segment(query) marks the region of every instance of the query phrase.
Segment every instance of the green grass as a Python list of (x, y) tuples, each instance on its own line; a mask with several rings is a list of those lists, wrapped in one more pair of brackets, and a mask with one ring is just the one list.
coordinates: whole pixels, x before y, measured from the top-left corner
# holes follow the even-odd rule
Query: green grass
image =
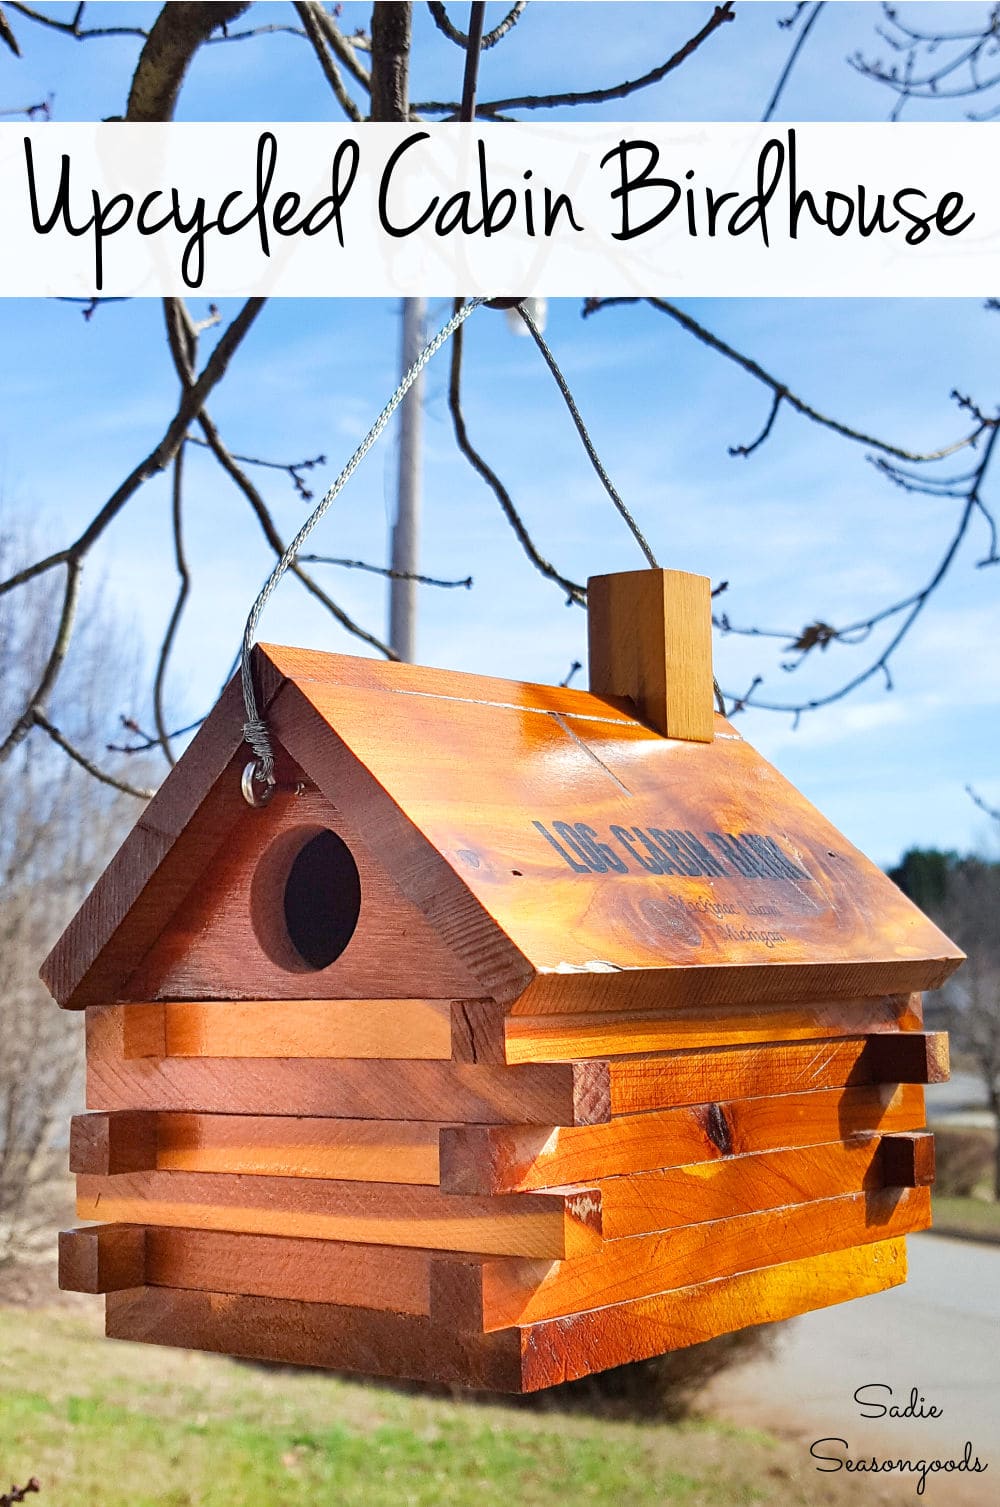
[(92, 1314), (61, 1310), (0, 1309), (0, 1483), (40, 1478), (40, 1507), (371, 1507), (576, 1507), (576, 1503), (637, 1507), (726, 1507), (845, 1500), (817, 1494), (816, 1476), (800, 1465), (803, 1451), (764, 1435), (704, 1420), (678, 1425), (632, 1423), (397, 1390), (314, 1373), (256, 1368), (218, 1357), (106, 1341)]
[(1000, 1242), (1000, 1203), (973, 1197), (946, 1196), (933, 1194), (933, 1230), (940, 1234), (955, 1234), (970, 1238)]

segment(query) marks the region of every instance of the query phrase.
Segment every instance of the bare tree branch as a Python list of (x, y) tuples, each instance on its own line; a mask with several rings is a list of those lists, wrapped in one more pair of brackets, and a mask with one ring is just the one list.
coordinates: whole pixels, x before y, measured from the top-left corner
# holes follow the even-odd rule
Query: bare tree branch
[(411, 580), (420, 584), (445, 589), (472, 588), (474, 582), (472, 575), (459, 579), (447, 579), (431, 577), (417, 573), (397, 570), (390, 567), (380, 566), (355, 559), (332, 557), (315, 554), (300, 555), (301, 562), (323, 564), (372, 573), (389, 580)]
[(347, 91), (343, 77), (329, 50), (325, 34), (314, 13), (321, 10), (320, 6), (307, 3), (296, 3), (295, 8), (303, 22), (303, 26), (326, 79), (339, 104), (349, 119), (359, 123), (363, 118), (362, 112)]
[(80, 41), (101, 37), (120, 36), (135, 36), (145, 39), (149, 34), (144, 28), (125, 26), (104, 26), (89, 28), (83, 28), (82, 23), (85, 7), (82, 3), (78, 5), (71, 21), (65, 21), (50, 16), (31, 5), (14, 0), (9, 0), (9, 8), (36, 23), (65, 34)]
[(225, 0), (219, 4), (195, 3), (191, 0), (175, 0), (169, 4), (164, 4), (144, 44), (132, 82), (125, 118), (131, 122), (150, 122), (171, 120), (174, 112), (178, 95), (188, 68), (197, 50), (217, 28), (236, 18), (248, 9), (249, 0)]
[[(1000, 54), (1000, 4), (993, 4), (979, 27), (950, 31), (939, 27), (927, 30), (908, 23), (894, 4), (882, 4), (884, 23), (877, 33), (895, 55), (903, 59), (902, 64), (865, 58), (860, 51), (847, 61), (861, 74), (891, 90), (897, 98), (890, 117), (897, 120), (912, 99), (931, 102), (989, 95), (1000, 83), (1000, 70), (982, 73), (984, 63)], [(983, 120), (994, 118), (1000, 111), (1000, 105), (977, 112), (968, 112), (968, 119)]]
[[(977, 514), (984, 515), (993, 524), (982, 493), (1000, 433), (1000, 422), (994, 422), (980, 460), (971, 477), (956, 527), (936, 568), (924, 586), (900, 601), (839, 629), (822, 622), (810, 624), (789, 647), (800, 657), (785, 665), (785, 669), (795, 670), (815, 647), (824, 649), (832, 642), (855, 644), (864, 642), (879, 623), (902, 614), (903, 620), (881, 652), (862, 670), (833, 691), (821, 696), (795, 703), (758, 699), (752, 693), (761, 682), (759, 678), (746, 696), (738, 699), (729, 713), (746, 707), (793, 714), (797, 723), (801, 714), (840, 700), (875, 676), (882, 675), (887, 689), (892, 689), (891, 660), (951, 568)], [(714, 620), (723, 632), (742, 632), (753, 636), (786, 637), (775, 630), (737, 629), (723, 616)], [(981, 565), (1000, 564), (1000, 558), (995, 549), (996, 534), (994, 528), (991, 537), (994, 547)]]
[[(461, 384), (464, 326), (456, 331), (452, 339), (449, 391), (449, 406), (458, 448), (476, 471), (492, 490), (514, 532), (530, 561), (542, 575), (558, 584), (566, 593), (568, 602), (580, 606), (586, 605), (586, 591), (584, 587), (564, 576), (540, 554), (516, 508), (510, 494), (498, 476), (474, 447), (469, 438), (461, 401)], [(460, 301), (456, 301), (455, 308), (460, 307)]]
[(372, 13), (371, 120), (376, 121), (406, 121), (409, 117), (409, 61), (412, 38), (412, 0), (375, 0)]
[(78, 765), (99, 782), (123, 793), (143, 801), (151, 799), (156, 792), (151, 788), (134, 786), (103, 770), (61, 733), (59, 729), (38, 709), (33, 714), (33, 723), (46, 732), (52, 741)]
[[(496, 119), (498, 112), (515, 109), (534, 110), (602, 103), (624, 98), (660, 81), (691, 57), (723, 24), (735, 20), (734, 0), (725, 0), (722, 4), (716, 4), (710, 17), (700, 30), (664, 62), (638, 78), (602, 88), (538, 95), (513, 96), (481, 103), (478, 107), (478, 116)], [(460, 106), (455, 102), (431, 102), (417, 103), (415, 110), (432, 114), (457, 114)]]
[(357, 58), (355, 49), (364, 43), (367, 50), (371, 51), (371, 41), (358, 37), (348, 38), (337, 25), (333, 16), (320, 4), (315, 4), (314, 11), (317, 22), (322, 29), (331, 49), (342, 65), (367, 92), (371, 92), (371, 74)]
[[(482, 37), (480, 44), (480, 51), (489, 50), (500, 42), (516, 25), (526, 9), (527, 0), (516, 0), (507, 13), (497, 25)], [(428, 0), (428, 8), (438, 29), (454, 43), (465, 50), (468, 46), (469, 36), (454, 26), (448, 15), (446, 5), (439, 0)]]
[[(803, 400), (784, 383), (770, 374), (753, 359), (728, 344), (672, 302), (659, 298), (649, 298), (644, 301), (673, 320), (703, 343), (729, 359), (770, 390), (776, 400), (764, 431), (751, 445), (732, 447), (730, 454), (744, 456), (752, 453), (771, 431), (780, 403), (785, 403), (801, 415), (841, 436), (900, 460), (915, 463), (927, 463), (945, 458), (977, 443), (990, 424), (980, 421), (969, 434), (948, 445), (928, 451), (915, 451), (886, 441), (823, 413)], [(608, 307), (639, 303), (639, 299), (628, 297), (587, 299), (583, 309), (584, 319)]]
[[(279, 534), (263, 497), (226, 447), (208, 413), (199, 404), (197, 418), (209, 449), (246, 498), (259, 522), (269, 544), (279, 560), (285, 551), (285, 543)], [(397, 657), (384, 642), (357, 623), (324, 591), (296, 560), (289, 568), (305, 587), (347, 631), (391, 659)], [(169, 344), (178, 374), (187, 393), (194, 392), (193, 372), (188, 365), (188, 354), (184, 336), (184, 316), (177, 307), (179, 300), (165, 300)]]
[(976, 807), (982, 811), (993, 820), (1000, 823), (1000, 809), (991, 807), (974, 789), (971, 785), (966, 785), (966, 792)]
[[(773, 91), (770, 99), (761, 118), (762, 122), (767, 122), (772, 119), (782, 96), (811, 31), (824, 7), (825, 0), (815, 0), (798, 34)], [(797, 13), (786, 22), (778, 24), (788, 26), (794, 26), (804, 12), (804, 7), (799, 7)]]

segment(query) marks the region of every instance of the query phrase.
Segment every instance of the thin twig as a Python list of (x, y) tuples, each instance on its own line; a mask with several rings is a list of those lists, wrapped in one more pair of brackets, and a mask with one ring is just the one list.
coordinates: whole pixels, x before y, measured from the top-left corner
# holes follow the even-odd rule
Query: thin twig
[[(291, 479), (298, 495), (306, 502), (312, 500), (314, 493), (307, 486), (302, 477), (301, 473), (327, 464), (327, 458), (325, 454), (290, 463), (273, 461), (234, 453), (233, 458), (240, 464), (266, 469), (276, 470), (287, 474)], [(208, 449), (207, 440), (190, 433), (187, 437), (187, 443)]]
[[(634, 80), (627, 80), (611, 86), (581, 91), (569, 91), (544, 95), (524, 95), (484, 102), (478, 106), (478, 116), (495, 118), (500, 111), (546, 109), (603, 103), (624, 98), (658, 82), (681, 65), (725, 23), (735, 20), (734, 0), (725, 0), (722, 4), (716, 5), (710, 18), (701, 29), (663, 63)], [(431, 102), (418, 103), (415, 108), (423, 113), (456, 115), (460, 107), (456, 102)]]
[(66, 560), (66, 580), (60, 617), (52, 647), (35, 690), (31, 695), (23, 712), (0, 747), (0, 764), (6, 762), (14, 751), (24, 740), (46, 707), (66, 659), (70, 644), (79, 600), (82, 569), (82, 563), (77, 557)]
[(76, 40), (83, 41), (98, 37), (133, 36), (145, 39), (149, 34), (147, 30), (141, 27), (119, 26), (84, 28), (80, 24), (85, 6), (79, 5), (72, 21), (59, 20), (37, 10), (34, 6), (14, 0), (7, 0), (11, 10), (15, 11), (32, 21), (49, 28), (63, 33)]
[(403, 571), (358, 560), (311, 554), (302, 554), (299, 558), (302, 563), (324, 564), (372, 573), (391, 580), (409, 580), (420, 584), (443, 589), (472, 589), (474, 582), (472, 575), (459, 579), (450, 579), (436, 578), (413, 572)]
[(181, 446), (174, 459), (171, 495), (171, 518), (178, 586), (173, 608), (162, 640), (154, 678), (153, 695), (153, 711), (157, 737), (167, 763), (172, 767), (176, 763), (164, 712), (164, 687), (169, 660), (190, 593), (191, 579), (184, 548), (182, 518), (184, 446)]
[(363, 113), (347, 91), (342, 74), (329, 50), (326, 34), (314, 14), (321, 7), (304, 3), (296, 3), (295, 8), (301, 19), (308, 38), (330, 88), (347, 117), (357, 123), (363, 119)]
[[(802, 399), (785, 384), (770, 374), (754, 360), (728, 344), (673, 303), (660, 298), (649, 298), (644, 301), (672, 319), (696, 338), (734, 363), (765, 386), (778, 398), (803, 416), (841, 436), (900, 460), (916, 463), (925, 463), (943, 459), (975, 444), (988, 426), (981, 423), (971, 432), (952, 444), (924, 452), (911, 450), (883, 440), (823, 413)], [(584, 305), (583, 314), (586, 318), (602, 309), (618, 305), (634, 304), (641, 301), (633, 297), (589, 298)], [(760, 443), (759, 439), (745, 450), (737, 446), (732, 453), (743, 455)], [(772, 411), (771, 426), (776, 415)]]
[[(464, 330), (461, 328), (453, 335), (449, 384), (449, 407), (458, 448), (475, 470), (493, 491), (503, 512), (531, 563), (542, 575), (558, 584), (566, 593), (568, 603), (586, 606), (586, 591), (584, 587), (564, 576), (540, 554), (516, 508), (510, 494), (498, 476), (474, 447), (469, 438), (461, 401), (461, 380)], [(456, 310), (462, 301), (456, 300)]]
[[(345, 35), (337, 25), (333, 16), (320, 4), (314, 4), (312, 8), (318, 23), (322, 29), (336, 57), (357, 82), (370, 94), (371, 88), (371, 73), (357, 59), (355, 47), (361, 45), (361, 39), (357, 38), (353, 41)], [(370, 52), (370, 41), (367, 48)]]
[(824, 7), (825, 0), (815, 0), (810, 14), (801, 28), (775, 86), (770, 100), (761, 119), (763, 123), (772, 119), (782, 95), (810, 33)]
[[(502, 20), (491, 31), (480, 38), (479, 47), (481, 51), (489, 50), (498, 44), (516, 25), (526, 9), (527, 0), (516, 0)], [(450, 20), (445, 4), (438, 0), (428, 0), (428, 8), (438, 29), (454, 43), (464, 49), (468, 48), (470, 34), (464, 33), (454, 26)]]
[[(830, 693), (798, 703), (778, 702), (741, 697), (742, 705), (757, 709), (790, 713), (798, 720), (801, 714), (841, 700), (870, 679), (881, 674), (888, 690), (894, 686), (889, 662), (948, 573), (975, 517), (979, 514), (989, 515), (981, 495), (1000, 433), (1000, 425), (994, 425), (973, 476), (954, 532), (936, 568), (924, 586), (904, 599), (840, 630), (823, 623), (812, 624), (791, 647), (799, 651), (800, 659), (787, 668), (795, 668), (813, 647), (823, 648), (832, 641), (862, 642), (879, 622), (903, 613), (903, 620), (882, 651), (861, 671)], [(983, 564), (1000, 564), (1000, 558), (994, 550)], [(756, 630), (762, 636), (777, 636), (772, 632)]]
[[(248, 475), (241, 468), (222, 440), (209, 414), (202, 409), (196, 417), (208, 446), (218, 462), (244, 495), (259, 521), (268, 543), (279, 558), (285, 553), (285, 544), (278, 532), (266, 503)], [(353, 620), (302, 568), (299, 562), (293, 562), (289, 568), (306, 588), (347, 631), (391, 659), (395, 657), (391, 649), (379, 639)], [(168, 320), (168, 340), (178, 374), (183, 385), (192, 381), (192, 374), (188, 365), (182, 327), (176, 314)]]
[(33, 714), (33, 724), (45, 731), (52, 741), (77, 764), (96, 780), (120, 792), (144, 801), (151, 799), (156, 792), (151, 788), (134, 786), (103, 770), (64, 736), (41, 711), (36, 710)]
[(1000, 822), (1000, 809), (992, 807), (979, 795), (971, 785), (967, 785), (965, 789), (970, 798), (976, 806), (994, 821)]

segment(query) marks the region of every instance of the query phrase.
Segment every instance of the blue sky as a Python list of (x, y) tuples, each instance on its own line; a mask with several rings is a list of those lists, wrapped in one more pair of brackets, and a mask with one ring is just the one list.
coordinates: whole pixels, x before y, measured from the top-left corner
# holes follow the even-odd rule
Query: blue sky
[[(723, 603), (734, 622), (797, 630), (816, 617), (835, 622), (869, 613), (924, 583), (949, 540), (957, 504), (898, 492), (877, 475), (864, 450), (783, 411), (769, 442), (748, 459), (731, 459), (726, 447), (752, 439), (767, 415), (768, 393), (647, 308), (610, 309), (584, 323), (576, 301), (552, 299), (548, 331), (612, 475), (666, 563), (731, 582)], [(884, 863), (912, 843), (968, 848), (985, 829), (963, 790), (968, 781), (1000, 802), (996, 762), (1000, 681), (1000, 574), (974, 568), (987, 543), (976, 535), (894, 663), (894, 691), (877, 681), (792, 728), (790, 717), (754, 712), (740, 728), (854, 840)], [(73, 305), (12, 300), (0, 302), (0, 496), (7, 514), (32, 516), (53, 548), (69, 538), (158, 437), (177, 394), (155, 301), (104, 306), (88, 324)], [(896, 443), (923, 449), (956, 439), (966, 426), (948, 397), (953, 386), (995, 407), (997, 316), (962, 300), (694, 300), (688, 311), (822, 409)], [(472, 592), (422, 592), (419, 657), (429, 663), (539, 680), (559, 680), (585, 648), (585, 617), (531, 570), (489, 493), (454, 449), (445, 399), (447, 356), (441, 356), (427, 377), (424, 570), (475, 578)], [(390, 301), (276, 300), (262, 314), (212, 406), (230, 448), (284, 462), (324, 452), (329, 464), (313, 474), (317, 492), (333, 478), (393, 387), (399, 312)], [(504, 477), (543, 551), (572, 577), (642, 562), (595, 480), (556, 391), (530, 342), (512, 338), (501, 315), (480, 311), (467, 330), (466, 411), (473, 440)], [(169, 700), (179, 722), (204, 710), (232, 658), (248, 606), (271, 563), (256, 524), (226, 478), (200, 452), (189, 452), (187, 526), (196, 590), (174, 659)], [(484, 57), (481, 95), (604, 84), (649, 68), (703, 22), (705, 3), (533, 3), (510, 43)], [(777, 23), (791, 4), (744, 3), (695, 60), (643, 95), (574, 118), (742, 119), (758, 117), (789, 46)], [(313, 58), (298, 38), (270, 38), (203, 50), (181, 99), (178, 119), (324, 119), (331, 103)], [(14, 18), (25, 59), (0, 54), (0, 109), (54, 94), (56, 119), (90, 119), (121, 112), (136, 42), (73, 43)], [(101, 542), (86, 579), (152, 647), (173, 602), (168, 483), (160, 477), (147, 485)], [(781, 108), (781, 119), (884, 119), (891, 101), (843, 62), (854, 50), (876, 51), (876, 4), (828, 4)], [(844, 681), (878, 649), (833, 647), (792, 675), (781, 670), (782, 646), (725, 636), (716, 642), (718, 678), (739, 692), (760, 672), (773, 699), (805, 700)], [(318, 531), (317, 551), (384, 561), (395, 455), (384, 439)], [(267, 612), (261, 637), (351, 651), (351, 642), (288, 580)], [(416, 96), (454, 96), (461, 58), (417, 6)], [(322, 579), (352, 614), (381, 633), (385, 615), (383, 583), (357, 573), (326, 571)], [(256, 474), (286, 535), (300, 523), (304, 507), (284, 477)], [(900, 10), (946, 13), (949, 25), (984, 16), (986, 4), (930, 4)], [(92, 7), (117, 19), (155, 14), (157, 6), (126, 3)], [(287, 22), (291, 6), (258, 4), (256, 22)], [(368, 6), (345, 5), (344, 27), (366, 23)], [(961, 118), (949, 108), (923, 118)]]

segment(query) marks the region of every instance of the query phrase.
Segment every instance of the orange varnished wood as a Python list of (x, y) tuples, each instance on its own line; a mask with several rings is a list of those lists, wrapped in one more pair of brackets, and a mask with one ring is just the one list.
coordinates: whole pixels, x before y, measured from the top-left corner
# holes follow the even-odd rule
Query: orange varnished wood
[[(759, 999), (859, 997), (910, 991), (939, 983), (960, 959), (956, 949), (856, 850), (724, 723), (711, 745), (663, 739), (637, 723), (602, 720), (601, 701), (593, 697), (589, 715), (393, 692), (389, 676), (380, 694), (336, 682), (331, 676), (287, 685), (274, 704), (273, 722), (287, 748), (331, 795), (350, 778), (343, 746), (371, 773), (540, 976), (517, 1002), (518, 1013), (541, 1014), (563, 1009), (648, 1009), (686, 999), (737, 1005)], [(636, 855), (657, 863), (634, 835), (636, 831), (691, 832), (707, 853), (718, 834), (723, 871), (705, 876), (649, 871)], [(788, 877), (743, 874), (727, 853), (730, 836), (748, 832), (783, 857)], [(465, 948), (459, 926), (453, 940), (489, 995), (512, 998), (498, 958), (478, 931), (474, 951)], [(561, 837), (556, 822), (583, 823), (612, 855), (596, 873)], [(395, 828), (391, 837), (403, 891), (416, 898), (405, 876), (418, 845), (408, 855)], [(383, 862), (389, 862), (389, 832), (376, 821), (365, 832)], [(370, 787), (360, 777), (350, 785), (352, 808), (371, 803)], [(316, 730), (335, 727), (336, 740)]]
[(78, 1176), (77, 1217), (127, 1224), (165, 1225), (427, 1248), (563, 1257), (594, 1248), (601, 1241), (601, 1199), (593, 1191), (571, 1189), (499, 1199), (461, 1198), (416, 1185), (372, 1184), (329, 1180), (156, 1171), (110, 1177)]
[(121, 1015), (116, 1007), (89, 1007), (87, 1014), (87, 1101), (90, 1108), (112, 1110), (141, 1108), (229, 1114), (328, 1116), (349, 1119), (407, 1119), (496, 1123), (597, 1123), (610, 1117), (609, 1069), (606, 1062), (531, 1064), (513, 1068), (489, 1064), (341, 1059), (334, 1067), (322, 1060), (275, 1058), (179, 1058), (126, 1060), (123, 1055)]
[(755, 1323), (773, 1322), (898, 1285), (906, 1278), (905, 1240), (897, 1238), (846, 1250), (830, 1252), (678, 1289), (661, 1295), (595, 1309), (521, 1329), (523, 1350), (522, 1385), (527, 1391), (620, 1364), (701, 1342), (713, 1336), (746, 1327), (750, 1318)]
[[(711, 708), (706, 581), (697, 602), (664, 595), (670, 572), (593, 584), (595, 695), (291, 650), (257, 649), (253, 673), (277, 755), (279, 791), (265, 809), (249, 810), (240, 793), (242, 710), (235, 680), (46, 964), (45, 977), (62, 1005), (87, 1008), (88, 1105), (70, 1131), (80, 1217), (103, 1223), (62, 1237), (64, 1285), (107, 1295), (107, 1333), (251, 1356), (522, 1391), (891, 1286), (905, 1277), (904, 1232), (926, 1227), (933, 1155), (920, 1086), (948, 1076), (946, 1040), (923, 1029), (919, 990), (941, 984), (962, 954)], [(329, 967), (312, 967), (293, 945), (296, 909), (307, 914), (301, 952), (313, 956), (322, 906), (355, 903), (351, 872), (285, 889), (296, 853), (321, 830), (339, 834), (357, 864), (361, 902), (357, 926)]]
[(749, 1314), (758, 1322), (771, 1322), (891, 1287), (906, 1279), (904, 1241), (891, 1240), (803, 1259), (530, 1326), (474, 1335), (419, 1315), (383, 1313), (337, 1305), (149, 1287), (107, 1295), (106, 1333), (115, 1338), (197, 1348), (238, 1356), (402, 1378), (424, 1379), (510, 1392), (529, 1391), (746, 1326)]
[[(238, 677), (234, 677), (172, 774), (149, 803), (132, 832), (42, 966), (42, 978), (62, 1006), (76, 1008), (114, 997), (182, 900), (247, 812), (238, 781), (246, 757), (242, 741), (242, 697)], [(262, 664), (258, 684), (261, 709), (265, 712), (284, 677)]]
[(602, 1228), (608, 1240), (847, 1194), (867, 1191), (884, 1185), (878, 1137), (756, 1153), (622, 1177), (606, 1178), (593, 1185), (601, 1191)]
[(663, 1111), (621, 1117), (602, 1127), (550, 1130), (527, 1127), (445, 1127), (441, 1133), (441, 1185), (454, 1192), (484, 1194), (529, 1190), (619, 1176), (764, 1151), (819, 1144), (867, 1132), (913, 1131), (924, 1124), (923, 1092), (919, 1087), (889, 1085), (827, 1090), (678, 1107)]
[[(300, 795), (280, 794), (263, 810), (249, 812), (178, 909), (118, 997), (139, 1000), (232, 999), (264, 1000), (476, 997), (481, 992), (474, 979), (416, 906), (402, 895), (389, 870), (373, 856), (364, 840), (365, 818), (349, 819), (314, 790)], [(343, 954), (328, 967), (316, 971), (297, 961), (285, 937), (282, 903), (283, 884), (296, 849), (323, 828), (333, 830), (347, 843), (360, 874), (362, 901), (357, 927)]]
[(71, 1128), (71, 1171), (109, 1174), (149, 1169), (233, 1173), (437, 1185), (439, 1122), (374, 1120), (343, 1120), (313, 1117), (164, 1113), (149, 1110), (92, 1113), (73, 1117)]
[(439, 1123), (418, 1121), (356, 1120), (278, 1116), (157, 1113), (157, 1167), (162, 1170), (219, 1172), (388, 1183), (437, 1184)]
[(854, 1086), (869, 1083), (924, 1083), (938, 1081), (941, 1033), (908, 1032), (876, 1035), (869, 1038), (845, 1038), (786, 1043), (774, 1042), (753, 1047), (703, 1049), (610, 1061), (611, 1104), (614, 1115), (633, 1113), (672, 1105), (793, 1092), (824, 1087)]
[(433, 1257), (430, 1282), (430, 1313), (441, 1322), (476, 1331), (533, 1323), (787, 1261), (884, 1240), (929, 1227), (931, 1220), (930, 1195), (926, 1188), (889, 1188), (701, 1223), (651, 1235), (607, 1241), (598, 1252), (561, 1262), (542, 1262), (515, 1258)]
[[(724, 723), (705, 746), (658, 737), (604, 697), (269, 648), (254, 656), (274, 732), (327, 795), (403, 900), (415, 907), (451, 963), (476, 978), (478, 987), (443, 989), (439, 996), (492, 995), (527, 1015), (762, 1001), (872, 996), (937, 986), (961, 956), (890, 884)], [(206, 985), (197, 957), (186, 958), (177, 928), (194, 944), (192, 921), (213, 855), (227, 875), (229, 848), (259, 849), (263, 823), (276, 822), (291, 798), (278, 798), (268, 812), (248, 812), (239, 797), (239, 703), (235, 683), (158, 798), (157, 823), (140, 826), (46, 968), (50, 985), (67, 1005), (120, 997), (128, 975), (163, 926), (174, 927), (175, 952), (164, 938), (155, 960), (133, 974), (130, 995), (142, 999), (141, 978), (160, 976), (162, 997), (172, 971), (192, 997), (236, 993), (270, 999), (278, 990), (241, 983), (239, 946), (223, 937), (214, 960), (232, 975)], [(808, 879), (749, 877), (723, 856), (723, 874), (677, 873), (678, 861), (641, 846), (635, 830), (692, 836), (706, 852), (706, 834), (716, 833), (723, 844), (755, 834)], [(550, 840), (555, 822), (583, 823), (615, 856), (615, 865), (569, 864)], [(350, 948), (338, 962), (347, 993), (433, 995), (412, 977), (396, 991), (348, 984)], [(431, 972), (430, 953), (421, 945), (413, 953)]]
[(625, 696), (634, 704), (640, 717), (664, 736), (711, 743), (714, 733), (711, 584), (708, 578), (683, 572), (650, 569), (592, 577), (588, 581), (588, 650), (590, 690), (598, 695)]
[(921, 995), (909, 994), (862, 1000), (785, 1004), (759, 1004), (748, 1010), (728, 1005), (678, 1007), (655, 1014), (560, 1015), (533, 1017), (509, 1014), (504, 1025), (506, 1060), (512, 1063), (563, 1060), (764, 1042), (853, 1036), (900, 1030), (919, 1030), (922, 1022)]
[(293, 1000), (225, 1000), (123, 1005), (125, 1057), (304, 1057), (448, 1060), (452, 1057), (451, 1002), (425, 999)]

